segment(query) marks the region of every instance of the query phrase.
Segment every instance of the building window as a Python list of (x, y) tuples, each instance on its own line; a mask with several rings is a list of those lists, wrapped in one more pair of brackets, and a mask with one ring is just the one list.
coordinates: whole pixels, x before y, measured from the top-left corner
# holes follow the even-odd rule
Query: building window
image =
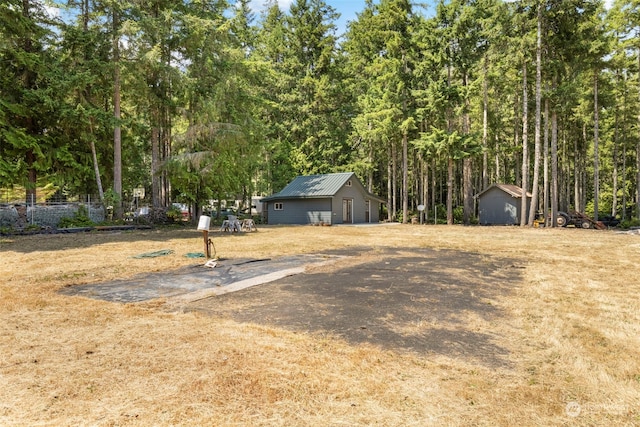
[(283, 210), (283, 203), (279, 202), (275, 203), (274, 204), (274, 210)]
[(350, 180), (348, 180), (346, 184), (347, 187), (351, 187), (352, 185), (352, 181)]

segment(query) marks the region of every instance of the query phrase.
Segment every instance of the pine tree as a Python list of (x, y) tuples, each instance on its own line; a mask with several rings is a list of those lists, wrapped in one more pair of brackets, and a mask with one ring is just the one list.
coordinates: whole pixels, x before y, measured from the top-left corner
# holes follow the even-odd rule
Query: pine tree
[[(371, 3), (358, 20), (351, 25), (345, 44), (352, 66), (352, 74), (365, 77), (368, 84), (359, 88), (362, 92), (358, 94), (359, 116), (355, 119), (362, 135), (372, 142), (377, 139), (387, 144), (386, 149), (390, 173), (388, 173), (388, 190), (389, 219), (393, 219), (397, 210), (397, 161), (401, 164), (401, 186), (402, 217), (403, 223), (408, 221), (409, 185), (409, 161), (408, 146), (415, 130), (415, 104), (412, 93), (415, 49), (411, 35), (411, 30), (414, 20), (412, 9), (409, 2), (402, 0), (387, 0), (375, 6)], [(400, 156), (395, 155), (400, 148)]]
[(52, 23), (46, 15), (40, 2), (28, 0), (9, 0), (0, 5), (0, 93), (0, 185), (24, 184), (26, 188), (26, 203), (33, 203), (36, 199), (36, 187), (39, 170), (46, 170), (47, 159), (56, 153), (49, 150), (52, 142), (45, 131), (55, 125), (55, 103), (48, 89), (51, 80), (54, 76), (57, 68), (50, 49), (54, 46), (53, 35), (48, 26)]

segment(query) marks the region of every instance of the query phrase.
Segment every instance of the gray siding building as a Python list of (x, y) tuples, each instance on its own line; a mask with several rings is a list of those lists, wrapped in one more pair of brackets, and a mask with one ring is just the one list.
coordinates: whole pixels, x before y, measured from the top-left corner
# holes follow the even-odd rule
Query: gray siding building
[[(513, 225), (520, 224), (520, 218), (522, 198), (522, 190), (519, 186), (504, 184), (493, 184), (485, 190), (477, 195), (479, 214), (479, 223), (483, 225)], [(526, 207), (528, 216), (531, 200), (531, 193), (526, 192), (527, 202)]]
[(368, 192), (353, 172), (305, 176), (298, 176), (280, 192), (262, 199), (264, 216), (268, 224), (339, 224), (378, 223), (380, 207), (384, 200)]

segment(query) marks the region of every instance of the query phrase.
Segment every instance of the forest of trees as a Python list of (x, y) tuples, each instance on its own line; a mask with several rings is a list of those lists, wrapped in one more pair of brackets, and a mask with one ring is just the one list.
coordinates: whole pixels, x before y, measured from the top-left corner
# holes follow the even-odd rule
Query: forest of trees
[(294, 0), (288, 11), (268, 0), (260, 14), (252, 11), (247, 0), (57, 0), (57, 14), (39, 0), (3, 0), (0, 7), (0, 188), (25, 187), (27, 201), (46, 183), (70, 194), (96, 194), (118, 203), (118, 215), (135, 187), (146, 187), (150, 203), (159, 209), (177, 201), (198, 208), (212, 199), (244, 199), (281, 190), (296, 175), (354, 171), (371, 191), (388, 199), (386, 219), (406, 221), (422, 203), (432, 220), (435, 212), (444, 220), (470, 223), (476, 217), (474, 196), (493, 183), (515, 184), (533, 194), (531, 214), (521, 219), (521, 225), (531, 225), (537, 210), (557, 215), (558, 210), (577, 210), (597, 218), (610, 214), (624, 219), (640, 218), (640, 4), (634, 0), (618, 0), (606, 5), (602, 0), (453, 0), (427, 3), (404, 0), (370, 0), (342, 34), (337, 27), (338, 12), (322, 0)]

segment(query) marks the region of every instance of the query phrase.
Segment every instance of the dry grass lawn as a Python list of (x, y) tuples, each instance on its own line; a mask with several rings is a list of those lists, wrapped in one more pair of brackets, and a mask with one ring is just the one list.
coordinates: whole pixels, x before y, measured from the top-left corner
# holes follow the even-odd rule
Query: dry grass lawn
[[(164, 230), (0, 238), (0, 426), (47, 425), (147, 426), (151, 425), (282, 426), (569, 425), (640, 425), (640, 236), (620, 234), (611, 231), (522, 229), (516, 227), (402, 226), (371, 227), (261, 227), (257, 233), (214, 236), (217, 252), (224, 257), (261, 257), (326, 251), (347, 246), (443, 248), (481, 253), (488, 257), (512, 258), (522, 269), (522, 282), (512, 284), (512, 291), (492, 301), (505, 314), (495, 322), (480, 322), (470, 316), (467, 327), (478, 327), (495, 337), (496, 344), (508, 350), (509, 367), (491, 368), (458, 358), (383, 350), (371, 344), (352, 345), (329, 334), (299, 333), (263, 324), (245, 324), (201, 314), (170, 311), (165, 300), (126, 305), (57, 294), (62, 287), (128, 277), (141, 272), (161, 271), (195, 263), (182, 255), (203, 249), (201, 235), (194, 230)], [(150, 259), (133, 259), (134, 254), (172, 248), (173, 255)]]

